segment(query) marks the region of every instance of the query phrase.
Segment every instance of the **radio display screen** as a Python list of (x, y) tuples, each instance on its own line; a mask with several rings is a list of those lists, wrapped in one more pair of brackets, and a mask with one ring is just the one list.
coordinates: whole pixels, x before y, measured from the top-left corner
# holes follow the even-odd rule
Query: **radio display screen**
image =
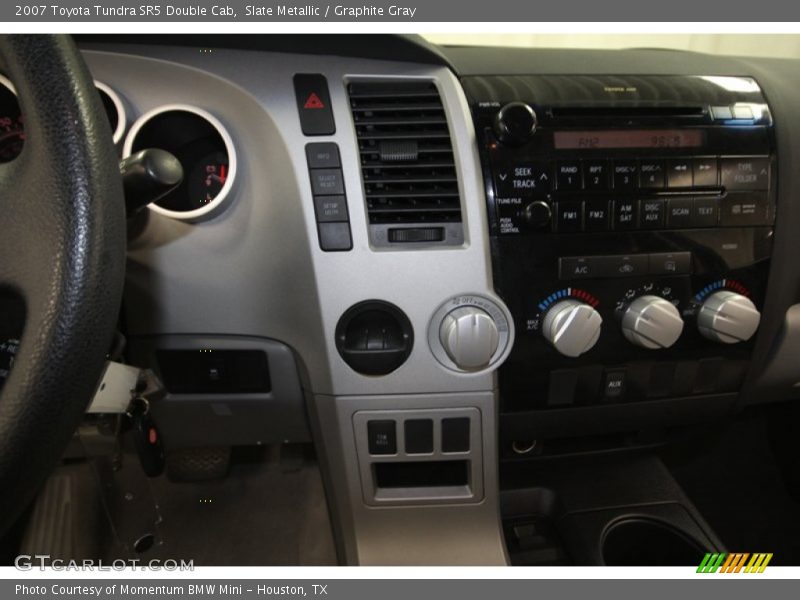
[(703, 146), (705, 142), (705, 132), (697, 129), (667, 129), (663, 130), (607, 130), (585, 131), (554, 131), (554, 149), (599, 149), (642, 148), (695, 148)]

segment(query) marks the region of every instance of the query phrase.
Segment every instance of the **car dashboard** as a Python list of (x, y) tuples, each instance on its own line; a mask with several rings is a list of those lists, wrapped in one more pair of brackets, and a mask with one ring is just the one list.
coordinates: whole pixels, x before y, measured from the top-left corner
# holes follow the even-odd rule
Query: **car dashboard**
[[(153, 369), (169, 392), (153, 409), (167, 448), (313, 442), (320, 463), (340, 561), (349, 564), (508, 564), (508, 527), (523, 488), (566, 477), (569, 467), (535, 477), (531, 465), (552, 464), (567, 455), (646, 447), (638, 432), (716, 422), (751, 405), (797, 396), (800, 275), (793, 263), (798, 212), (799, 74), (795, 60), (723, 58), (664, 50), (588, 51), (432, 47), (415, 38), (336, 36), (320, 41), (325, 53), (306, 50), (311, 36), (284, 37), (78, 36), (78, 43), (103, 96), (121, 158), (152, 146), (172, 152), (182, 163), (185, 179), (178, 188), (130, 219), (127, 276), (121, 321), (130, 364)], [(615, 507), (673, 501), (673, 492), (654, 485), (653, 496), (615, 499)], [(592, 504), (562, 508), (569, 514), (608, 506)], [(719, 543), (701, 523), (696, 537)]]

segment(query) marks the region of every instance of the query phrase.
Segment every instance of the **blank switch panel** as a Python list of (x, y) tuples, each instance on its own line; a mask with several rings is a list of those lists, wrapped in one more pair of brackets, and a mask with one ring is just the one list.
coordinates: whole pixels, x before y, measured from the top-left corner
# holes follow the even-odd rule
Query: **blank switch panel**
[(481, 412), (476, 408), (452, 409), (391, 410), (359, 411), (353, 415), (353, 426), (364, 502), (368, 505), (460, 503), (477, 502), (483, 500), (483, 482)]

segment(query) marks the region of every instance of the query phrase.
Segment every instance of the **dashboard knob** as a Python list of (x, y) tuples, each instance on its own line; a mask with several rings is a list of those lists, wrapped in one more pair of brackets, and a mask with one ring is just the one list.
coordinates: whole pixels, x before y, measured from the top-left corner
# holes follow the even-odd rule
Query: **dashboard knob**
[(731, 291), (723, 290), (711, 294), (703, 303), (697, 315), (697, 323), (700, 333), (705, 337), (713, 341), (730, 344), (748, 340), (753, 336), (758, 327), (760, 320), (760, 313), (751, 300), (740, 294)]
[(546, 201), (538, 200), (527, 205), (524, 213), (526, 222), (533, 227), (538, 228), (546, 227), (550, 223), (552, 216), (552, 211), (550, 206)]
[(512, 102), (502, 107), (495, 116), (493, 128), (498, 139), (503, 143), (514, 146), (519, 146), (528, 142), (535, 132), (537, 125), (537, 117), (534, 111), (528, 104), (521, 102)]
[(499, 333), (497, 325), (494, 320), (486, 311), (474, 306), (465, 306), (456, 309), (447, 314), (442, 321), (439, 333), (441, 343), (450, 359), (460, 368), (466, 370), (473, 370), (482, 368), (488, 365), (497, 350), (499, 343)]
[(677, 308), (670, 302), (662, 297), (651, 295), (645, 295), (634, 300), (625, 310), (622, 320), (622, 328), (624, 336), (632, 343), (641, 347), (649, 349), (669, 348), (677, 341), (682, 332), (684, 323)]
[(577, 357), (591, 349), (597, 341), (601, 330), (602, 318), (596, 310), (587, 304), (577, 300), (562, 300), (552, 306), (545, 316), (542, 328), (543, 335), (550, 344), (563, 355), (571, 357)]

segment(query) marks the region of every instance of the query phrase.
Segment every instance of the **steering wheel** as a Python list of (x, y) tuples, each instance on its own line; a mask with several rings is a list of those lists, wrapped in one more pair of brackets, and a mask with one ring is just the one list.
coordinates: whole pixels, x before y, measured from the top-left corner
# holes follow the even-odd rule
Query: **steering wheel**
[(99, 381), (118, 317), (124, 277), (126, 238), (124, 201), (112, 133), (90, 74), (72, 39), (63, 36), (17, 35), (0, 37), (0, 60), (15, 85), (23, 115), (26, 139), (21, 153), (14, 161), (0, 165), (0, 288), (17, 296), (24, 303), (25, 321), (14, 363), (0, 396), (0, 536), (28, 504), (63, 453), (83, 415)]

